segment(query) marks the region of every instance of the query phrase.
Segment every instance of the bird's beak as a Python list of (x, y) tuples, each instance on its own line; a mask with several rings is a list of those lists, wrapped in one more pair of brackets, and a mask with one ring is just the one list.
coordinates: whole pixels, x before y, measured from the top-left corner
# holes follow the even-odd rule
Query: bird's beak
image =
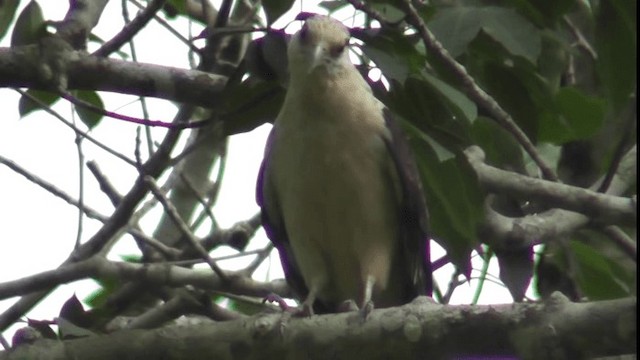
[(310, 73), (314, 70), (319, 66), (323, 64), (324, 52), (322, 44), (316, 44), (313, 48), (311, 61), (311, 65), (308, 70), (308, 73)]

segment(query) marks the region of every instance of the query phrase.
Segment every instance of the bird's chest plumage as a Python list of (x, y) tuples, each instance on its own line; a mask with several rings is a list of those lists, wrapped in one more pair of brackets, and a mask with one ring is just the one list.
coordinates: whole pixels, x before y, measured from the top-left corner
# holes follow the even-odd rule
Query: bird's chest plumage
[(325, 109), (306, 108), (301, 100), (298, 105), (285, 107), (281, 116), (295, 121), (276, 122), (275, 137), (271, 155), (273, 183), (279, 199), (285, 226), (296, 261), (308, 287), (316, 287), (320, 299), (334, 303), (350, 299), (358, 301), (368, 277), (375, 278), (374, 296), (385, 290), (391, 267), (392, 258), (397, 252), (397, 218), (394, 187), (390, 173), (390, 163), (383, 138), (386, 131), (381, 113), (367, 118), (367, 110), (361, 106), (378, 106), (375, 102), (368, 104), (340, 104), (338, 100)]

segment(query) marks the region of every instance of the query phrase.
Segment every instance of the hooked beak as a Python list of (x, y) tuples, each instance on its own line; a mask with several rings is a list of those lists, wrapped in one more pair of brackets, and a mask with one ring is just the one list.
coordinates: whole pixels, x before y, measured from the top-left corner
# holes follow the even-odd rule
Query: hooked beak
[(308, 70), (308, 73), (310, 73), (318, 67), (323, 65), (323, 61), (325, 54), (325, 52), (321, 44), (316, 44), (313, 48), (312, 54), (311, 55), (311, 59), (310, 66)]

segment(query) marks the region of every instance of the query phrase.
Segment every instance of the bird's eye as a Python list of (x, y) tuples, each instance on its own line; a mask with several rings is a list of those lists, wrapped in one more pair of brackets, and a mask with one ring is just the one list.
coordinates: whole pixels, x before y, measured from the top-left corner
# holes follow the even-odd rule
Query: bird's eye
[(344, 44), (333, 46), (330, 51), (332, 57), (337, 57), (341, 55), (344, 51), (347, 45), (347, 42), (344, 43)]

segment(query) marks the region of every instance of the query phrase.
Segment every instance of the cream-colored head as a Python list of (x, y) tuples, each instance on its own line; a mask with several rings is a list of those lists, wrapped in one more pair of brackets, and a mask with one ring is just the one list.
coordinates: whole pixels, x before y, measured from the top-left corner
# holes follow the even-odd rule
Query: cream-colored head
[(353, 67), (349, 59), (348, 48), (348, 43), (350, 36), (346, 27), (339, 22), (327, 16), (316, 15), (306, 20), (303, 28), (294, 35), (289, 44), (288, 51), (288, 55), (289, 67), (292, 77), (303, 77), (317, 72), (321, 72), (325, 75), (336, 76), (348, 68)]

